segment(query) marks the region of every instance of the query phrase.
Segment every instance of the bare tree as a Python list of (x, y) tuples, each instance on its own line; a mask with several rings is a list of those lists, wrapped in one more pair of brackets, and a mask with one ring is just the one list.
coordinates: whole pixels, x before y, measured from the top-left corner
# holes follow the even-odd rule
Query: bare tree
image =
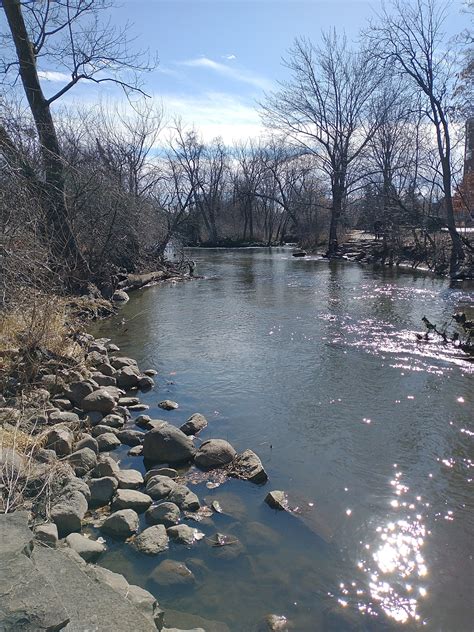
[[(2, 4), (9, 28), (9, 36), (3, 38), (3, 44), (12, 42), (15, 53), (13, 61), (5, 61), (3, 70), (7, 73), (13, 70), (18, 72), (35, 124), (42, 155), (44, 178), (41, 183), (42, 200), (46, 210), (46, 231), (49, 235), (55, 258), (66, 260), (70, 269), (83, 268), (85, 264), (71, 227), (65, 194), (65, 174), (60, 142), (51, 110), (52, 104), (82, 80), (98, 82), (115, 81), (127, 89), (139, 89), (136, 83), (125, 81), (119, 75), (121, 69), (137, 70), (145, 68), (137, 56), (130, 55), (127, 48), (128, 40), (124, 30), (119, 32), (108, 24), (101, 25), (99, 21), (99, 10), (110, 6), (103, 0), (46, 0), (40, 3), (29, 0), (4, 0)], [(70, 78), (60, 90), (48, 98), (41, 84), (38, 64), (46, 59), (68, 70)]]
[(463, 243), (456, 229), (453, 206), (452, 131), (452, 104), (451, 99), (454, 92), (453, 83), (456, 77), (455, 65), (456, 61), (446, 50), (447, 44), (442, 28), (446, 17), (447, 4), (441, 4), (436, 0), (415, 0), (409, 3), (398, 0), (393, 0), (389, 8), (385, 7), (377, 21), (372, 22), (367, 32), (367, 37), (375, 58), (382, 62), (383, 70), (388, 73), (400, 72), (408, 78), (419, 92), (423, 94), (426, 102), (426, 114), (434, 129), (439, 157), (447, 225), (452, 243), (450, 270), (451, 276), (456, 276), (464, 256)]
[(318, 48), (306, 40), (296, 40), (285, 65), (293, 74), (289, 80), (281, 83), (281, 91), (269, 95), (263, 107), (263, 116), (267, 124), (282, 131), (290, 141), (306, 152), (316, 155), (321, 169), (329, 179), (332, 196), (331, 219), (329, 237), (328, 256), (334, 256), (338, 247), (338, 227), (350, 189), (356, 179), (354, 168), (376, 128), (376, 123), (369, 118), (369, 104), (379, 81), (374, 65), (364, 51), (356, 52), (349, 49), (346, 38), (331, 32), (323, 35), (322, 45)]

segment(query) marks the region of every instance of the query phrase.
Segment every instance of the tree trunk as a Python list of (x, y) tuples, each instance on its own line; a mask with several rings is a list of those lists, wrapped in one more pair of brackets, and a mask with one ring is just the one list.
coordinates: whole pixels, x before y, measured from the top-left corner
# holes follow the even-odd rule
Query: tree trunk
[(36, 127), (40, 144), (44, 170), (44, 200), (47, 222), (45, 232), (50, 240), (53, 256), (59, 261), (66, 260), (70, 269), (76, 269), (79, 263), (84, 264), (84, 260), (80, 254), (70, 224), (65, 199), (64, 171), (59, 143), (49, 105), (42, 91), (36, 67), (36, 59), (32, 44), (29, 38), (23, 17), (19, 0), (3, 0), (3, 6), (14, 43), (19, 64), (19, 72), (22, 83)]
[(332, 201), (333, 201), (331, 213), (328, 250), (325, 256), (332, 257), (336, 255), (338, 248), (338, 242), (337, 231), (340, 218), (342, 214), (343, 197), (341, 188), (337, 184), (333, 186), (332, 193)]

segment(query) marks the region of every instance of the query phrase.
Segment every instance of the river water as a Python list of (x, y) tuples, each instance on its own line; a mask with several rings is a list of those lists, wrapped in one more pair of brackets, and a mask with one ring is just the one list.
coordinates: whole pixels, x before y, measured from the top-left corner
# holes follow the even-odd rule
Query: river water
[[(287, 249), (194, 250), (191, 254), (203, 279), (183, 283), (158, 285), (136, 293), (115, 319), (102, 323), (94, 333), (108, 336), (144, 368), (157, 368), (156, 389), (142, 396), (152, 415), (180, 426), (194, 411), (204, 414), (210, 423), (200, 438), (225, 438), (239, 451), (250, 447), (260, 455), (271, 480), (263, 487), (234, 479), (216, 487), (203, 480), (191, 488), (207, 503), (218, 499), (224, 512), (196, 525), (209, 537), (218, 531), (239, 540), (243, 546), (215, 548), (206, 538), (189, 548), (171, 543), (169, 553), (149, 559), (128, 546), (112, 543), (101, 563), (154, 593), (164, 607), (227, 623), (231, 632), (251, 632), (268, 612), (287, 616), (296, 631), (392, 630), (469, 631), (474, 630), (473, 491), (474, 426), (473, 421), (473, 367), (461, 353), (436, 342), (418, 342), (414, 332), (423, 332), (422, 316), (442, 325), (458, 309), (474, 314), (474, 289), (423, 274), (370, 268), (351, 263), (293, 259)], [(153, 570), (164, 557), (187, 562), (198, 580), (193, 588), (164, 589), (153, 582)], [(296, 515), (273, 511), (262, 501), (270, 489), (288, 490)], [(123, 466), (143, 469), (141, 458), (126, 457), (126, 449), (116, 454)], [(164, 413), (156, 404), (164, 398), (179, 402), (179, 410)]]

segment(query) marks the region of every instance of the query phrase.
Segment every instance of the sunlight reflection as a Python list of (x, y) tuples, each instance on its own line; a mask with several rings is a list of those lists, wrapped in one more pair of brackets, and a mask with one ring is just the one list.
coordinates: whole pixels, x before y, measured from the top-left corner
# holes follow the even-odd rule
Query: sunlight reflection
[[(370, 556), (359, 561), (357, 567), (367, 575), (368, 587), (366, 591), (356, 590), (355, 594), (349, 587), (341, 586), (342, 600), (352, 594), (360, 611), (372, 615), (380, 608), (387, 616), (400, 623), (421, 620), (417, 610), (419, 600), (427, 595), (427, 589), (422, 583), (426, 578), (428, 570), (422, 551), (427, 532), (421, 513), (409, 514), (402, 516), (399, 514), (415, 508), (415, 502), (422, 503), (419, 495), (414, 503), (409, 500), (402, 502), (399, 498), (410, 492), (409, 487), (401, 481), (402, 473), (397, 470), (391, 484), (397, 497), (392, 499), (389, 504), (393, 511), (392, 519), (375, 528), (375, 540), (369, 544), (361, 543)], [(366, 592), (366, 601), (360, 601), (360, 595)]]

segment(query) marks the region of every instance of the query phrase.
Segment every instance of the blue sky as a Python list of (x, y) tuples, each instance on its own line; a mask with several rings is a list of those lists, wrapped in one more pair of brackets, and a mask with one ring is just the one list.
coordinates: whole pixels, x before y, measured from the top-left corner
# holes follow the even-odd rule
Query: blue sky
[[(207, 139), (220, 134), (227, 142), (257, 135), (261, 130), (256, 105), (266, 90), (270, 90), (286, 73), (280, 62), (296, 36), (306, 36), (317, 43), (322, 30), (334, 27), (345, 32), (349, 39), (355, 39), (367, 20), (380, 5), (380, 1), (350, 0), (197, 0), (122, 0), (119, 6), (110, 11), (112, 22), (118, 25), (132, 23), (129, 32), (132, 37), (136, 37), (135, 46), (157, 52), (160, 62), (157, 69), (145, 77), (145, 89), (158, 102), (163, 103), (167, 117), (180, 116), (186, 124), (195, 124)], [(467, 27), (467, 15), (461, 12), (462, 0), (454, 0), (446, 26), (447, 31), (454, 34)], [(112, 88), (82, 86), (67, 97), (71, 101), (83, 100), (89, 102), (98, 98), (98, 94), (115, 95)], [(59, 83), (60, 76), (55, 76), (54, 87)]]

